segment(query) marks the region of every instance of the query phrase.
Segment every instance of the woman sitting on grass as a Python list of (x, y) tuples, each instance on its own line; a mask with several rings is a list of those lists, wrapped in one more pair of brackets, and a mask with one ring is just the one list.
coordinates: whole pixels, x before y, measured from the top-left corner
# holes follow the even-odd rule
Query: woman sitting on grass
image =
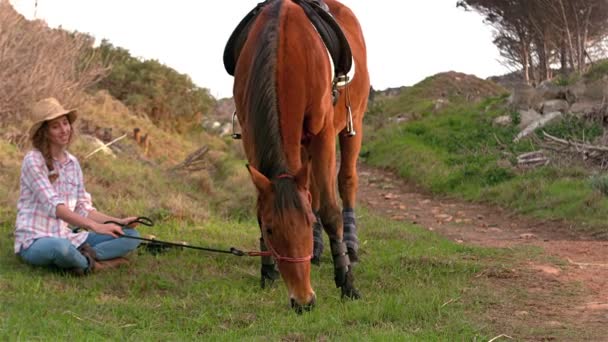
[[(23, 161), (20, 180), (21, 184), (15, 233), (15, 253), (28, 263), (35, 265), (55, 266), (77, 275), (84, 275), (96, 270), (113, 267), (129, 262), (123, 256), (137, 247), (140, 241), (132, 239), (120, 238), (121, 235), (139, 236), (138, 231), (124, 226), (136, 218), (130, 217), (120, 219), (109, 216), (97, 211), (92, 207), (91, 196), (85, 190), (82, 172), (78, 160), (66, 150), (74, 135), (73, 124), (77, 117), (76, 110), (66, 110), (55, 98), (47, 98), (35, 104), (32, 112), (34, 120), (29, 132), (34, 149), (26, 154)], [(73, 231), (68, 225), (87, 229), (79, 232)], [(124, 227), (113, 224), (103, 224), (107, 221), (120, 222)]]

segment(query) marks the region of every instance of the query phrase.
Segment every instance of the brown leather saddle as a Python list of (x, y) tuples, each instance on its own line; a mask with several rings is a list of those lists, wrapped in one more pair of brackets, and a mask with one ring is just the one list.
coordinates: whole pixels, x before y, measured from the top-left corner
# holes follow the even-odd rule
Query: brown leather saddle
[[(330, 54), (334, 64), (334, 86), (339, 82), (344, 82), (352, 67), (352, 54), (350, 46), (343, 31), (330, 12), (326, 4), (321, 0), (291, 0), (302, 8), (311, 22), (317, 30)], [(224, 50), (223, 58), (225, 69), (230, 75), (234, 76), (236, 64), (242, 48), (252, 24), (263, 8), (268, 4), (277, 0), (267, 0), (260, 3), (243, 18), (231, 35)]]

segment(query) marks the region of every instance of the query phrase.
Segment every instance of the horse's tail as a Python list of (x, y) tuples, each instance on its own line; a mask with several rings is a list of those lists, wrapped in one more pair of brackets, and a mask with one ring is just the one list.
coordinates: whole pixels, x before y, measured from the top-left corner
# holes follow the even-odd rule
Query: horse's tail
[(250, 75), (245, 96), (249, 104), (250, 114), (254, 116), (254, 120), (247, 120), (250, 124), (256, 140), (256, 158), (259, 163), (258, 167), (261, 172), (269, 177), (274, 177), (276, 172), (281, 172), (285, 167), (285, 161), (281, 144), (281, 136), (279, 123), (278, 102), (276, 85), (278, 41), (281, 5), (282, 1), (277, 0), (265, 7), (258, 20), (264, 20), (265, 22), (256, 39)]

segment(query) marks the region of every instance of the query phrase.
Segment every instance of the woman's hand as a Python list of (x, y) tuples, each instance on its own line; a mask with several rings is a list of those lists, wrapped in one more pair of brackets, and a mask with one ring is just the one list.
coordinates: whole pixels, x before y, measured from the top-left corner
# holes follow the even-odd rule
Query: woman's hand
[(139, 217), (125, 217), (127, 218), (123, 218), (119, 221), (123, 226), (127, 226), (127, 225), (131, 228), (133, 228), (137, 226), (138, 224), (137, 222), (131, 223), (134, 221)]
[(97, 223), (93, 228), (94, 231), (99, 234), (109, 235), (115, 238), (122, 236), (124, 233), (122, 229), (123, 228), (118, 225), (111, 223), (103, 224)]

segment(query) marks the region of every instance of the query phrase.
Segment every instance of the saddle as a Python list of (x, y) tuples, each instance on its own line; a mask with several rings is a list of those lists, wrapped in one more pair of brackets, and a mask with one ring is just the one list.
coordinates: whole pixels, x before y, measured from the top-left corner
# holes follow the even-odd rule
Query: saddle
[[(334, 88), (345, 86), (348, 82), (348, 75), (351, 70), (353, 61), (351, 49), (349, 44), (343, 31), (330, 12), (326, 4), (321, 0), (291, 0), (301, 7), (321, 37), (331, 57), (334, 67)], [(275, 0), (267, 0), (260, 3), (243, 18), (231, 35), (224, 50), (223, 59), (226, 71), (232, 76), (234, 75), (236, 64), (242, 48), (252, 24), (263, 8), (269, 3)]]

